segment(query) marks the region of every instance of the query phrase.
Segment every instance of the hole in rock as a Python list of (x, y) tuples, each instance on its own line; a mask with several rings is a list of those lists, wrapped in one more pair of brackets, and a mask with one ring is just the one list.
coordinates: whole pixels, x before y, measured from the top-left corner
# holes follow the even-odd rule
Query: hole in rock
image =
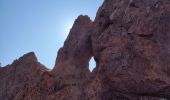
[(92, 57), (89, 62), (89, 69), (91, 73), (96, 66), (96, 63), (94, 59), (94, 57)]

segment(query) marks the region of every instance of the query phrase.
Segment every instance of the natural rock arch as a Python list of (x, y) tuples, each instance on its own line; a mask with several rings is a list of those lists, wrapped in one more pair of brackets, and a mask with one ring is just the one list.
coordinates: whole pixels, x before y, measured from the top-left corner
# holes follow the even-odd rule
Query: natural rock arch
[(96, 67), (96, 61), (95, 61), (93, 56), (92, 56), (89, 61), (89, 69), (91, 73)]

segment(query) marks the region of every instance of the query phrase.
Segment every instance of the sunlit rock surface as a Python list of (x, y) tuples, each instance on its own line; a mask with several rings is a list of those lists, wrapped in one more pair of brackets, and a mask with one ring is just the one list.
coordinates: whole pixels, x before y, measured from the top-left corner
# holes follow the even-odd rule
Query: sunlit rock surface
[[(37, 61), (35, 54), (31, 52), (16, 60), (12, 64), (0, 68), (0, 100), (169, 100), (170, 98), (170, 0), (105, 0), (103, 4), (98, 11), (94, 22), (87, 16), (79, 16), (76, 20), (63, 46), (59, 50), (55, 65), (51, 71)], [(88, 68), (88, 64), (91, 57), (94, 57), (96, 63), (96, 67), (91, 73)]]

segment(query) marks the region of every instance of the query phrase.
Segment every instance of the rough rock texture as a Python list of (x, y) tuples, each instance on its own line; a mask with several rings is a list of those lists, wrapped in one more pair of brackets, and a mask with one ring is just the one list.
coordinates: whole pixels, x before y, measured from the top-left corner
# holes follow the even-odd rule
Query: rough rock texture
[[(100, 8), (97, 15), (94, 25), (95, 25), (94, 34), (92, 34), (92, 44), (94, 56), (96, 60), (97, 64), (97, 71), (95, 79), (93, 85), (96, 85), (96, 80), (100, 81), (100, 85), (101, 87), (100, 92), (102, 97), (110, 98), (114, 98), (113, 95), (117, 97), (138, 98), (137, 95), (159, 96), (166, 97), (170, 97), (170, 70), (170, 32), (170, 0), (105, 0), (104, 4)], [(92, 96), (96, 95), (95, 94), (96, 90), (90, 90), (95, 92)], [(97, 91), (100, 88), (96, 87)], [(97, 95), (101, 96), (98, 92)]]
[(67, 76), (60, 74), (52, 74), (51, 72), (38, 62), (33, 52), (26, 54), (22, 57), (17, 60), (15, 60), (12, 64), (5, 67), (0, 68), (0, 100), (83, 100), (84, 96), (83, 90), (83, 86), (84, 81), (78, 81), (81, 79), (74, 76), (68, 75)]
[(40, 75), (47, 71), (47, 69), (42, 65), (37, 62), (37, 58), (35, 56), (32, 52), (25, 55), (17, 60), (14, 61), (13, 64), (9, 65), (5, 66), (7, 67), (0, 68), (0, 100), (42, 100), (43, 96), (44, 98), (45, 96), (43, 92), (46, 90), (42, 90), (40, 89), (45, 87), (44, 86), (42, 82), (41, 84), (41, 79)]
[[(72, 28), (68, 37), (65, 42), (63, 47), (59, 50), (54, 69), (51, 72), (38, 62), (33, 52), (27, 54), (15, 61), (10, 65), (0, 68), (0, 100), (169, 100), (170, 98), (170, 0), (105, 0), (103, 4), (99, 9), (96, 16), (96, 18), (93, 23), (88, 16), (79, 16), (76, 20)], [(91, 73), (88, 68), (88, 62), (93, 55), (96, 62), (96, 67)]]
[(58, 57), (57, 57), (55, 66), (53, 71), (56, 72), (61, 72), (68, 75), (83, 76), (84, 76), (88, 75), (90, 71), (89, 72), (88, 65), (89, 61), (92, 55), (92, 49), (91, 45), (90, 36), (92, 32), (93, 27), (93, 23), (88, 16), (82, 16), (82, 15), (78, 17), (73, 26), (68, 37), (65, 42), (63, 48), (60, 49), (58, 53)]

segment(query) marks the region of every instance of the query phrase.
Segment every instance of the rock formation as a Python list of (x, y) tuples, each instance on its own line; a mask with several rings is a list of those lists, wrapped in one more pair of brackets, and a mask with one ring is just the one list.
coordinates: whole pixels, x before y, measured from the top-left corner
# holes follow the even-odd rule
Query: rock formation
[[(170, 59), (170, 22), (170, 0), (105, 0), (104, 4), (100, 8), (97, 14), (97, 16), (94, 22), (94, 32), (91, 37), (92, 41), (93, 54), (96, 60), (97, 64), (97, 73), (94, 81), (99, 80), (101, 87), (100, 92), (102, 96), (106, 97), (113, 98), (112, 96), (120, 97), (135, 98), (139, 95), (146, 95), (155, 96), (170, 97), (170, 90), (169, 85), (170, 81), (169, 77)], [(96, 85), (96, 82), (92, 83)], [(96, 94), (100, 96), (98, 92)], [(92, 96), (96, 95), (94, 93)], [(96, 90), (93, 91), (96, 92)]]
[[(51, 71), (37, 61), (35, 54), (33, 52), (26, 54), (11, 64), (0, 68), (0, 100), (169, 100), (170, 98), (170, 0), (104, 0), (103, 4), (98, 11), (95, 20), (92, 22), (88, 16), (79, 16), (76, 20), (65, 42), (63, 47), (59, 50), (54, 69)], [(96, 67), (91, 73), (88, 68), (89, 59), (93, 56), (96, 62)]]
[[(56, 58), (56, 63), (53, 71), (56, 73), (61, 72), (65, 74), (68, 74), (78, 76), (85, 76), (89, 74), (88, 64), (90, 59), (92, 55), (92, 49), (91, 45), (90, 36), (92, 32), (93, 27), (93, 23), (88, 16), (82, 16), (82, 15), (78, 17), (74, 24), (72, 29), (71, 30), (69, 35), (64, 44), (64, 47), (59, 50), (57, 60)], [(83, 74), (85, 75), (82, 75)]]

